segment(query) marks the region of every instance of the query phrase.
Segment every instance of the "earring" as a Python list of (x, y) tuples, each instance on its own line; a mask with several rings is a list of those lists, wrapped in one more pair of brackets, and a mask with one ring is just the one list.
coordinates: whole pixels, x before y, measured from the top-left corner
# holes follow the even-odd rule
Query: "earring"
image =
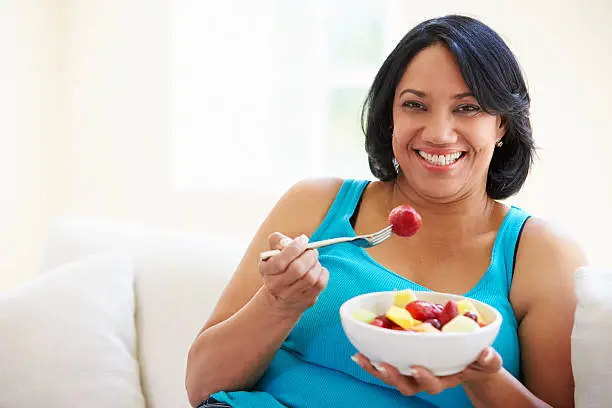
[(501, 147), (503, 146), (503, 142), (501, 138), (496, 144), (497, 147)]
[(399, 174), (400, 170), (400, 166), (395, 157), (393, 157), (392, 161), (395, 171), (396, 174)]

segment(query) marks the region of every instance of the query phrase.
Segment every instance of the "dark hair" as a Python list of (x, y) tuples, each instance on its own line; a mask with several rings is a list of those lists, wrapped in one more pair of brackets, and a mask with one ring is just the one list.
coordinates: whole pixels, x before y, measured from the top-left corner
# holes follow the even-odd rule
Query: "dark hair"
[(455, 58), (465, 82), (485, 112), (500, 114), (506, 127), (506, 133), (503, 138), (503, 146), (495, 148), (488, 172), (486, 190), (488, 196), (494, 199), (504, 199), (518, 192), (526, 179), (533, 161), (535, 149), (529, 116), (530, 98), (519, 66), (514, 55), (499, 35), (482, 22), (466, 16), (450, 15), (422, 22), (406, 34), (387, 58), (378, 72), (368, 93), (362, 112), (362, 127), (366, 137), (365, 145), (372, 174), (382, 181), (394, 180), (397, 176), (393, 161), (392, 140), (393, 121), (392, 116), (393, 101), (396, 88), (408, 64), (421, 50), (437, 43), (445, 45)]

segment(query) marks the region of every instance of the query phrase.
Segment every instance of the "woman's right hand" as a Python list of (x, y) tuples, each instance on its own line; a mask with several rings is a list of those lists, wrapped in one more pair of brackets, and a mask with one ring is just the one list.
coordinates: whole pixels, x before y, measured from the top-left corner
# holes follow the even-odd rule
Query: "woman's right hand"
[(329, 278), (329, 272), (318, 263), (318, 250), (307, 249), (308, 237), (304, 235), (292, 239), (279, 233), (272, 233), (268, 238), (270, 249), (279, 249), (280, 253), (260, 262), (259, 269), (263, 282), (263, 289), (271, 299), (272, 305), (282, 311), (302, 313), (316, 302), (319, 295), (326, 286)]

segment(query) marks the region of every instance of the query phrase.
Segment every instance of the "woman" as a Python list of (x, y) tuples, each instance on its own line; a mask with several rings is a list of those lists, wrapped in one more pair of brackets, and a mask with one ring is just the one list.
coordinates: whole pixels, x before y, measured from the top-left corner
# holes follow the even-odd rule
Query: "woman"
[[(529, 117), (529, 97), (518, 64), (503, 40), (485, 24), (467, 17), (449, 16), (423, 22), (408, 33), (384, 62), (372, 85), (364, 112), (366, 144), (371, 170), (379, 182), (334, 179), (302, 181), (291, 188), (280, 200), (259, 229), (215, 310), (190, 349), (186, 383), (191, 405), (250, 407), (342, 407), (365, 406), (406, 407), (490, 407), (573, 406), (573, 381), (570, 357), (570, 341), (575, 303), (572, 274), (586, 260), (575, 242), (519, 209), (497, 202), (518, 192), (527, 177), (534, 150)], [(464, 371), (456, 375), (437, 378), (422, 367), (414, 367), (414, 376), (401, 376), (395, 368), (384, 364), (379, 371), (353, 349), (341, 328), (337, 309), (345, 300), (360, 293), (407, 288), (464, 294), (492, 305), (502, 312), (504, 322), (495, 343)], [(344, 244), (306, 251), (307, 240), (374, 232), (386, 225), (390, 209), (407, 202), (421, 214), (424, 226), (410, 239), (395, 236), (379, 246), (365, 250)], [(258, 262), (258, 254), (270, 248), (283, 250), (265, 262)]]

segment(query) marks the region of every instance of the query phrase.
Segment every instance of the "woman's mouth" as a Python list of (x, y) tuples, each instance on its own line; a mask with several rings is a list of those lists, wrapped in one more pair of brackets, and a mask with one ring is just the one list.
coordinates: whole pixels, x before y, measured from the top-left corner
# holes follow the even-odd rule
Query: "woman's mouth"
[(450, 169), (455, 164), (464, 156), (465, 152), (460, 152), (460, 151), (443, 154), (434, 154), (425, 152), (420, 150), (416, 150), (416, 153), (421, 157), (423, 163), (429, 168)]

